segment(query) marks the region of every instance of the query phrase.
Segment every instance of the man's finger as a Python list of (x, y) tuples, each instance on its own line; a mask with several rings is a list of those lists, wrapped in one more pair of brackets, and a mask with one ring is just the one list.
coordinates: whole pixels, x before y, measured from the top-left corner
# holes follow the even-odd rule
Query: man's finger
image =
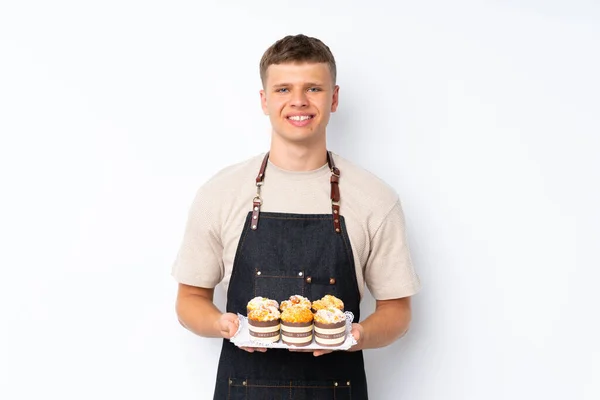
[(331, 350), (315, 350), (313, 354), (316, 357), (331, 353), (333, 351)]
[(257, 352), (263, 352), (263, 353), (267, 351), (267, 349), (266, 348), (262, 348), (246, 347), (242, 347), (240, 348), (250, 353)]

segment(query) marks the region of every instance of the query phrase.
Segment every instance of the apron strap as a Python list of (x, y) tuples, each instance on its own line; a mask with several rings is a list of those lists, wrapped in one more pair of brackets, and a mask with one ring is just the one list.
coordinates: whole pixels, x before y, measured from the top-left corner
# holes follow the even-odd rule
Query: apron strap
[[(334, 224), (334, 229), (336, 233), (341, 233), (341, 225), (339, 220), (340, 210), (340, 195), (339, 186), (340, 170), (335, 165), (331, 151), (327, 151), (327, 160), (328, 166), (332, 173), (330, 180), (331, 186), (331, 196), (333, 220)], [(267, 164), (268, 164), (269, 152), (267, 152), (263, 160), (258, 174), (256, 180), (257, 193), (253, 200), (253, 205), (251, 229), (256, 230), (258, 226), (259, 215), (262, 202), (260, 195), (260, 189), (264, 182), (265, 173)]]
[(332, 173), (330, 180), (331, 184), (331, 193), (332, 211), (334, 224), (334, 228), (336, 233), (341, 233), (341, 225), (339, 219), (339, 214), (340, 208), (339, 204), (340, 200), (339, 181), (340, 175), (340, 171), (335, 165), (332, 154), (329, 150), (327, 153), (327, 159), (329, 167)]
[(256, 184), (257, 190), (256, 195), (253, 200), (253, 203), (251, 227), (252, 230), (256, 230), (258, 226), (260, 208), (262, 204), (262, 200), (260, 196), (260, 190), (263, 183), (267, 164), (269, 155), (269, 152), (267, 152), (263, 160), (258, 174), (256, 178)]

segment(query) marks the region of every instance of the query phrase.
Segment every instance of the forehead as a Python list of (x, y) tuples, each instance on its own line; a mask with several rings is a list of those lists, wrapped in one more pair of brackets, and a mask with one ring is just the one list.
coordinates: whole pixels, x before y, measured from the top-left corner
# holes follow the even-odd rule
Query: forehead
[(267, 74), (266, 85), (269, 86), (285, 83), (292, 84), (301, 84), (307, 82), (313, 82), (325, 84), (331, 84), (332, 80), (331, 73), (328, 64), (324, 63), (306, 63), (294, 63), (272, 64), (267, 69)]

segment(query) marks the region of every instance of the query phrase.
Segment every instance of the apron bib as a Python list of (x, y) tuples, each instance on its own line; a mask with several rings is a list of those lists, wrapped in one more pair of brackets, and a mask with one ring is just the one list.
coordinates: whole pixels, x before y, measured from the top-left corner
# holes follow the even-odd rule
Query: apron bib
[[(333, 163), (332, 154), (328, 152), (328, 163), (332, 172), (331, 181), (332, 214), (300, 214), (261, 212), (260, 188), (263, 183), (269, 152), (265, 157), (256, 180), (257, 194), (253, 202), (253, 210), (248, 213), (238, 245), (227, 295), (227, 312), (246, 315), (246, 306), (249, 300), (257, 296), (267, 297), (281, 302), (293, 295), (303, 295), (313, 302), (329, 293), (343, 300), (346, 310), (354, 313), (354, 322), (360, 321), (360, 299), (353, 256), (343, 217), (339, 214), (339, 193), (338, 184), (340, 172)], [(337, 351), (315, 358), (311, 352), (291, 352), (285, 349), (269, 349), (264, 353), (259, 352), (249, 353), (224, 339), (219, 362), (214, 396), (214, 400), (262, 400), (283, 399), (306, 400), (363, 400), (368, 398), (362, 351), (355, 352)]]

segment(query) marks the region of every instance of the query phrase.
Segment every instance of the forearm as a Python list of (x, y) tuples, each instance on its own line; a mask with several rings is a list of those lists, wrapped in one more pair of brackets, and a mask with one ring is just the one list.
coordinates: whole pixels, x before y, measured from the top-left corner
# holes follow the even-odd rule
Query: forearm
[(363, 338), (360, 342), (360, 349), (380, 348), (389, 345), (406, 333), (409, 327), (411, 319), (410, 298), (397, 299), (382, 301), (377, 301), (376, 311), (359, 324), (363, 327)]
[(213, 304), (212, 300), (196, 294), (189, 294), (178, 297), (177, 301), (176, 310), (179, 321), (186, 329), (200, 336), (207, 337), (223, 337), (218, 326), (218, 321), (222, 314), (220, 310)]

